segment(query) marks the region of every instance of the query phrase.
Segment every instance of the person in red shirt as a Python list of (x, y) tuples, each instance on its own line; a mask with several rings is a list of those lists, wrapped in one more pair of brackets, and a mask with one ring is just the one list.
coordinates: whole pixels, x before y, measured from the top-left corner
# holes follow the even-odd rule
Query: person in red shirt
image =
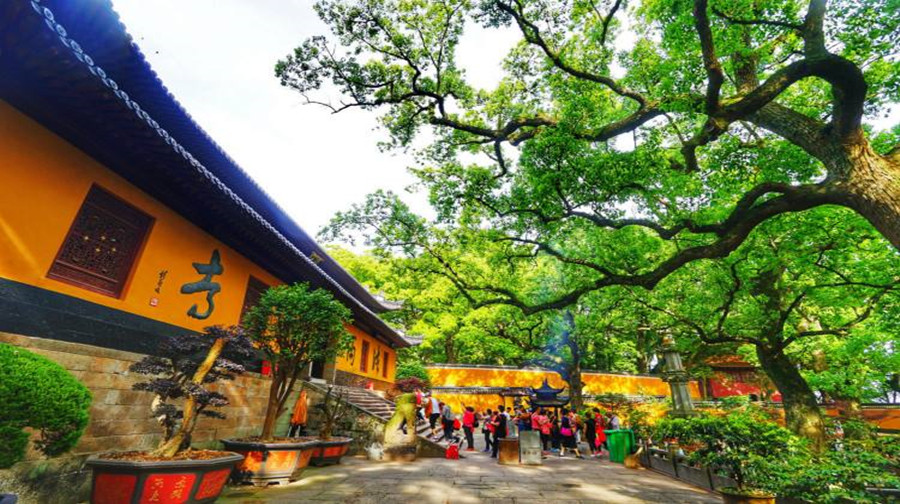
[(474, 429), (477, 425), (474, 408), (470, 406), (466, 406), (463, 415), (462, 424), (466, 439), (467, 445), (466, 451), (475, 451), (474, 444), (474, 437), (473, 435)]
[(491, 409), (487, 409), (482, 417), (482, 432), (484, 436), (486, 447), (483, 451), (487, 453), (491, 451), (492, 442), (493, 424), (493, 413)]
[(606, 423), (604, 418), (597, 408), (595, 408), (595, 420), (597, 435), (597, 451), (596, 456), (601, 457), (603, 453), (603, 449), (607, 444), (607, 438), (605, 432)]

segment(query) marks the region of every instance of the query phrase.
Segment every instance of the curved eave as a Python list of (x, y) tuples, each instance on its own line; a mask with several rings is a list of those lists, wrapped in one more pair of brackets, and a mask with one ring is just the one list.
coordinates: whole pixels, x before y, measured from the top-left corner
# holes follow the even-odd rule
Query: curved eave
[(0, 5), (0, 97), (240, 253), (287, 282), (306, 281), (316, 287), (326, 288), (353, 311), (355, 325), (395, 347), (407, 347), (410, 343), (376, 315), (386, 309), (356, 281), (336, 280), (311, 260), (302, 247), (315, 244), (195, 123), (163, 85), (127, 34), (107, 0), (86, 0), (78, 2), (10, 0)]

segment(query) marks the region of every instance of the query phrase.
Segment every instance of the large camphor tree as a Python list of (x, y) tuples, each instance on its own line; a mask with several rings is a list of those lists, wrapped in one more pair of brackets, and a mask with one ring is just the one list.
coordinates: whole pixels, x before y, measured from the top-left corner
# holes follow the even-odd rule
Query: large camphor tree
[[(900, 6), (893, 0), (641, 0), (321, 0), (315, 8), (333, 34), (307, 39), (275, 68), (283, 84), (336, 112), (351, 109), (378, 111), (390, 136), (387, 146), (417, 148), (422, 166), (416, 170), (437, 212), (436, 223), (417, 220), (390, 194), (380, 193), (336, 219), (349, 227), (375, 224), (385, 244), (433, 258), (434, 269), (452, 281), (476, 305), (511, 304), (528, 313), (573, 306), (584, 294), (615, 285), (649, 288), (691, 261), (729, 256), (764, 221), (826, 205), (840, 205), (859, 213), (895, 251), (900, 245), (900, 128), (876, 133), (866, 125), (899, 101)], [(547, 297), (499, 284), (445, 256), (441, 244), (449, 236), (458, 243), (492, 242), (495, 253), (508, 260), (491, 265), (495, 276), (541, 256), (560, 261), (568, 279)], [(480, 90), (469, 85), (455, 55), (462, 36), (475, 25), (519, 32), (521, 40), (502, 62), (503, 78), (493, 90)], [(335, 85), (342, 99), (330, 102), (321, 87)]]
[[(692, 346), (745, 344), (752, 352), (751, 356), (781, 393), (788, 428), (812, 441), (813, 447), (821, 450), (826, 444), (825, 424), (816, 395), (806, 376), (812, 376), (820, 391), (826, 386), (832, 399), (856, 399), (863, 394), (858, 385), (841, 376), (844, 382), (828, 387), (831, 378), (823, 374), (831, 366), (850, 366), (871, 388), (878, 383), (878, 369), (865, 373), (865, 367), (878, 368), (878, 359), (892, 359), (890, 321), (900, 315), (900, 275), (894, 250), (871, 236), (861, 218), (835, 207), (815, 209), (777, 222), (766, 222), (727, 260), (691, 264), (665, 279), (651, 294), (637, 292), (640, 302), (673, 320), (679, 333), (700, 340)], [(852, 343), (859, 353), (852, 359), (841, 358), (840, 343)], [(881, 381), (885, 381), (886, 370), (881, 368)]]

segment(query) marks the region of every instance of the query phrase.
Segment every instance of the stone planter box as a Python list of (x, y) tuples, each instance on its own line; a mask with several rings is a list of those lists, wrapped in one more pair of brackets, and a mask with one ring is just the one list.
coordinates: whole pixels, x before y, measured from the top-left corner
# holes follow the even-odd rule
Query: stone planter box
[(350, 445), (354, 439), (347, 437), (334, 437), (328, 440), (319, 440), (317, 448), (314, 449), (310, 461), (310, 465), (318, 467), (319, 466), (331, 465), (340, 463), (340, 459), (348, 452)]
[(155, 502), (176, 502), (188, 504), (211, 503), (218, 498), (236, 463), (240, 462), (243, 457), (235, 453), (223, 453), (223, 457), (207, 460), (178, 460), (147, 462), (103, 459), (102, 456), (92, 456), (85, 463), (92, 471), (92, 481), (91, 504), (141, 504)]
[(222, 440), (226, 448), (241, 455), (243, 459), (237, 466), (232, 479), (238, 483), (248, 483), (262, 487), (273, 483), (284, 484), (299, 477), (303, 469), (307, 467), (312, 456), (319, 445), (318, 440), (311, 439), (294, 442), (276, 442), (268, 443), (233, 440)]

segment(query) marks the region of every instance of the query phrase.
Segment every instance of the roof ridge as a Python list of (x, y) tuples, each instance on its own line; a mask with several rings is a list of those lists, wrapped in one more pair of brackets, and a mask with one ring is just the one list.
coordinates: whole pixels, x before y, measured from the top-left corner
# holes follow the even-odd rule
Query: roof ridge
[[(129, 108), (161, 137), (196, 170), (213, 184), (245, 212), (270, 232), (330, 284), (364, 311), (377, 319), (382, 319), (322, 269), (254, 208), (246, 202), (217, 176), (199, 161), (142, 108), (140, 104), (130, 98), (127, 92), (119, 88), (118, 84), (83, 50), (78, 42), (68, 36), (67, 30), (55, 18), (53, 11), (48, 7), (41, 4), (41, 0), (29, 0), (33, 10), (44, 18), (45, 25), (56, 34), (61, 44), (71, 51), (78, 60), (87, 66), (88, 70), (106, 86)], [(178, 107), (184, 112), (202, 134), (212, 140), (171, 93), (151, 67), (127, 30), (124, 30), (131, 43), (152, 73), (159, 84)], [(107, 2), (121, 28), (125, 28), (119, 16), (111, 6), (111, 2)], [(394, 331), (406, 342), (405, 336), (401, 330), (394, 329), (382, 320), (388, 328)], [(242, 169), (242, 174), (255, 183)], [(222, 148), (213, 141), (217, 149)], [(239, 169), (238, 164), (233, 165)]]
[[(314, 246), (327, 255), (332, 261), (349, 279), (358, 284), (360, 288), (370, 296), (375, 303), (381, 305), (385, 311), (390, 311), (391, 307), (380, 300), (332, 257), (328, 255), (324, 248), (316, 243), (313, 237), (285, 211), (284, 207), (263, 188), (193, 117), (188, 110), (169, 89), (150, 63), (145, 54), (129, 31), (126, 25), (110, 0), (105, 0), (108, 11), (112, 14), (120, 30), (127, 38), (130, 46), (140, 60), (149, 70), (158, 86), (162, 89), (175, 106), (190, 122), (193, 127), (202, 137), (235, 171), (245, 182), (252, 186), (266, 202), (272, 205), (276, 211), (285, 216), (300, 232), (308, 237)], [(42, 0), (32, 0), (32, 6), (40, 13), (37, 6)], [(53, 12), (48, 7), (44, 6), (48, 11)]]

